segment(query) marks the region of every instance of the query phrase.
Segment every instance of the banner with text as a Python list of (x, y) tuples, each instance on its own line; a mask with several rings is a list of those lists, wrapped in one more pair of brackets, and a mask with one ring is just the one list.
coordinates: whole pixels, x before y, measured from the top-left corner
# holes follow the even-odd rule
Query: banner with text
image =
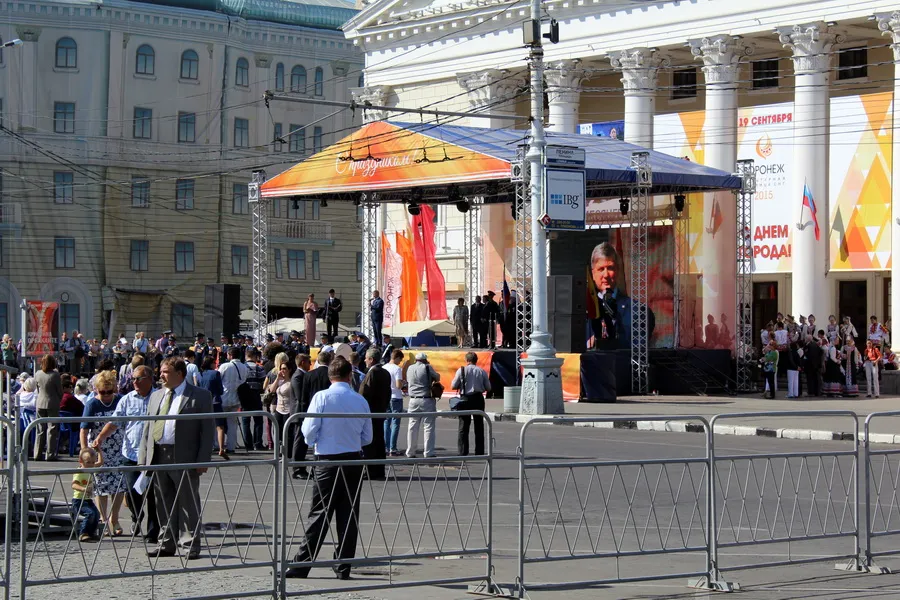
[(27, 300), (26, 305), (26, 327), (25, 356), (31, 356), (35, 357), (54, 353), (56, 349), (56, 339), (53, 333), (54, 327), (56, 321), (59, 304), (55, 302), (48, 302)]

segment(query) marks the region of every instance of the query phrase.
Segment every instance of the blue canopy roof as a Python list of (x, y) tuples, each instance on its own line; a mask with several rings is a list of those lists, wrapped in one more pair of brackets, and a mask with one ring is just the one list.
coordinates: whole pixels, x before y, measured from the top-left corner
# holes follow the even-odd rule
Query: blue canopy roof
[[(610, 196), (620, 194), (623, 188), (629, 188), (636, 182), (636, 173), (631, 167), (631, 157), (633, 152), (648, 152), (650, 165), (653, 173), (653, 193), (665, 193), (698, 191), (720, 189), (741, 189), (741, 178), (733, 174), (622, 141), (586, 135), (546, 132), (547, 144), (581, 147), (586, 150), (586, 174), (592, 197), (597, 197), (597, 191), (607, 188)], [(442, 141), (462, 146), (487, 155), (510, 162), (515, 162), (518, 147), (528, 142), (530, 130), (492, 129), (447, 125), (401, 123), (390, 121), (396, 125)]]

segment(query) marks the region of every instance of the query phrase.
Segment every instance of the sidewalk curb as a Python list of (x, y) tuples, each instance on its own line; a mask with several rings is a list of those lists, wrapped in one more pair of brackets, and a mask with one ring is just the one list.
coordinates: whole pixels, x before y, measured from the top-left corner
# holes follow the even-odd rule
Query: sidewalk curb
[[(544, 419), (550, 417), (552, 421), (542, 421), (540, 425), (557, 425), (609, 429), (687, 433), (703, 433), (703, 427), (697, 423), (675, 419), (664, 421), (637, 420), (617, 421), (586, 421), (578, 422), (564, 419), (573, 415), (530, 415), (496, 412), (487, 412), (490, 419), (496, 422), (514, 422), (523, 424), (538, 418)], [(823, 441), (853, 441), (854, 432), (847, 432), (786, 428), (777, 428), (716, 424), (714, 428), (714, 434), (719, 435), (753, 436), (785, 439)], [(900, 444), (900, 435), (877, 433), (870, 433), (870, 442), (878, 444)], [(859, 432), (859, 440), (864, 442), (864, 432)], [(591, 415), (583, 415), (585, 419)]]

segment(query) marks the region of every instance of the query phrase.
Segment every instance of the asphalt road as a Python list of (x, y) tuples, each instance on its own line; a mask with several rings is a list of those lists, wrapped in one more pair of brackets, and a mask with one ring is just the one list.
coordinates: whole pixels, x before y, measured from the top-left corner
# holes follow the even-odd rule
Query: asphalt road
[[(703, 435), (531, 425), (526, 436), (525, 548), (528, 559), (547, 557), (559, 560), (525, 565), (525, 585), (530, 598), (615, 599), (705, 597), (712, 594), (687, 588), (687, 574), (705, 570), (704, 540), (706, 519), (705, 439)], [(742, 584), (741, 598), (764, 599), (900, 598), (899, 578), (834, 571), (835, 556), (854, 554), (852, 493), (854, 473), (853, 442), (819, 442), (715, 435), (717, 470), (716, 501), (720, 543), (719, 565), (727, 580)], [(185, 598), (216, 594), (227, 597), (272, 589), (271, 569), (261, 565), (270, 560), (274, 502), (274, 475), (270, 466), (238, 461), (240, 453), (229, 463), (220, 463), (201, 479), (205, 528), (203, 557), (186, 563), (177, 558), (161, 559), (154, 566), (172, 573), (99, 581), (100, 576), (135, 574), (149, 568), (142, 541), (125, 537), (82, 546), (64, 536), (45, 536), (29, 544), (28, 581), (91, 576), (92, 582), (30, 587), (26, 598), (59, 598), (88, 587), (107, 598)], [(398, 463), (385, 482), (366, 482), (362, 497), (360, 549), (357, 554), (372, 557), (441, 551), (451, 556), (379, 562), (356, 569), (351, 582), (336, 581), (328, 568), (315, 568), (307, 581), (290, 580), (287, 591), (348, 600), (444, 600), (467, 597), (465, 584), (405, 588), (403, 584), (421, 580), (478, 577), (485, 572), (488, 498), (486, 462), (476, 459), (464, 465), (455, 460), (435, 467)], [(493, 423), (495, 446), (492, 496), (494, 580), (507, 586), (517, 580), (519, 469), (516, 453), (522, 424)], [(900, 528), (900, 509), (893, 490), (898, 480), (898, 457), (890, 456), (885, 470), (876, 462), (876, 478), (884, 487), (872, 505), (876, 524)], [(312, 490), (311, 483), (291, 481), (286, 503), (289, 556), (296, 548)], [(31, 485), (48, 487), (55, 499), (68, 495), (70, 475), (34, 474)], [(438, 454), (455, 455), (455, 421), (439, 422)], [(672, 579), (641, 583), (590, 585), (582, 582), (673, 573)], [(570, 559), (575, 554), (648, 552), (639, 556)], [(763, 543), (788, 536), (829, 536), (809, 542)], [(810, 564), (756, 568), (754, 564), (807, 559)], [(896, 548), (897, 537), (875, 539), (878, 549)], [(327, 540), (319, 558), (329, 560), (333, 546)], [(878, 563), (900, 569), (900, 560), (884, 559)], [(366, 590), (365, 586), (389, 583), (388, 589)], [(227, 570), (256, 562), (261, 566)]]

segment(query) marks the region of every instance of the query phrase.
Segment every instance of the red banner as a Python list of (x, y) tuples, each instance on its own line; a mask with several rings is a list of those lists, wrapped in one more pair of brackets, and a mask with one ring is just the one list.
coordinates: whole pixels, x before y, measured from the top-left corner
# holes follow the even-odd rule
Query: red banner
[(59, 304), (55, 302), (29, 301), (26, 304), (27, 317), (26, 324), (25, 356), (41, 356), (45, 354), (51, 354), (55, 352), (56, 339), (53, 334), (53, 328), (56, 318)]
[(446, 287), (444, 277), (437, 262), (435, 236), (436, 232), (435, 215), (434, 209), (429, 205), (421, 205), (421, 215), (415, 218), (421, 221), (421, 234), (424, 252), (424, 265), (427, 278), (426, 282), (428, 294), (428, 318), (434, 320), (448, 318), (446, 302)]

